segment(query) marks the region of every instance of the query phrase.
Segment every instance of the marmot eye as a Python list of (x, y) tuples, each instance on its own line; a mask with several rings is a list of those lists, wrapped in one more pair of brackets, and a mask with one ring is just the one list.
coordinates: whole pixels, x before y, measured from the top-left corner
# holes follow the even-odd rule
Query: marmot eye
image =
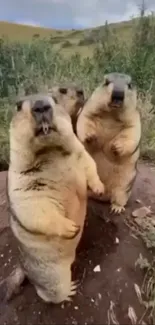
[(16, 105), (17, 111), (20, 111), (22, 108), (23, 101), (22, 100), (18, 100), (20, 101), (16, 102)]
[(42, 113), (47, 111), (50, 110), (51, 106), (52, 105), (45, 105), (41, 103), (40, 102), (40, 106), (38, 102), (38, 105), (33, 108), (33, 111), (37, 113)]
[(111, 83), (110, 82), (108, 79), (105, 79), (104, 85), (107, 86)]
[(65, 88), (59, 88), (59, 92), (62, 94), (67, 94), (67, 89)]

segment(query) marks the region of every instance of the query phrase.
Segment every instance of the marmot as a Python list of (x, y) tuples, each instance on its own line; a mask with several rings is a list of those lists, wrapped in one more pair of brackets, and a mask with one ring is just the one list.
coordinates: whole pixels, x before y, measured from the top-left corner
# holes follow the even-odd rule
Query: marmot
[(21, 266), (5, 281), (6, 288), (12, 294), (23, 280), (26, 275), (34, 286), (38, 295), (46, 302), (58, 303), (69, 300), (76, 292), (77, 285), (75, 281), (71, 281), (71, 266), (75, 259), (76, 249), (82, 234), (86, 214), (87, 196), (87, 186), (98, 195), (104, 192), (104, 186), (99, 179), (95, 162), (87, 152), (84, 147), (74, 134), (70, 117), (63, 107), (55, 103), (51, 96), (37, 94), (26, 97), (17, 103), (17, 110), (12, 119), (10, 126), (10, 162), (8, 174), (8, 196), (10, 208), (10, 225), (13, 233), (18, 242), (19, 252), (19, 258)]
[[(77, 120), (77, 135), (80, 140), (96, 162), (99, 176), (105, 187), (105, 193), (102, 200), (111, 202), (111, 210), (115, 212), (120, 213), (125, 210), (125, 205), (127, 204), (137, 172), (137, 162), (140, 154), (141, 124), (140, 115), (137, 109), (137, 93), (136, 86), (133, 85), (131, 76), (120, 73), (112, 73), (104, 76), (104, 81), (92, 94), (85, 104)], [(94, 197), (93, 193), (88, 195)]]
[(71, 85), (67, 86), (68, 85), (61, 87), (63, 86), (54, 86), (50, 88), (49, 89), (49, 93), (56, 102), (64, 107), (70, 116), (72, 121), (72, 125), (73, 127), (74, 133), (76, 132), (76, 128), (77, 118), (79, 113), (85, 102), (85, 98), (83, 89), (76, 86)]

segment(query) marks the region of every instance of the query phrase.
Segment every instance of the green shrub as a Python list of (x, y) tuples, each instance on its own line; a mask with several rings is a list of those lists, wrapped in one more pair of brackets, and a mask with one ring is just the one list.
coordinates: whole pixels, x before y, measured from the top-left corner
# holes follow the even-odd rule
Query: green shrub
[[(0, 96), (1, 100), (0, 111), (0, 143), (1, 147), (0, 156), (0, 161), (8, 161), (8, 127), (14, 100), (17, 94), (30, 94), (44, 89), (53, 83), (62, 83), (67, 81), (77, 83), (84, 88), (86, 95), (90, 95), (94, 88), (103, 80), (103, 76), (105, 72), (119, 71), (131, 74), (137, 86), (142, 98), (141, 105), (144, 112), (150, 104), (151, 109), (143, 120), (145, 125), (143, 131), (142, 153), (151, 152), (151, 157), (155, 150), (155, 120), (154, 116), (155, 90), (155, 18), (153, 14), (146, 17), (142, 12), (139, 19), (134, 21), (130, 44), (125, 44), (120, 41), (107, 22), (101, 30), (100, 34), (97, 38), (99, 32), (96, 28), (94, 34), (86, 35), (88, 40), (96, 37), (96, 46), (92, 58), (82, 58), (79, 54), (75, 54), (68, 58), (63, 57), (63, 54), (54, 49), (52, 42), (62, 38), (60, 36), (56, 37), (51, 40), (34, 37), (33, 41), (28, 43), (10, 42), (4, 38), (0, 39)], [(62, 47), (71, 46), (70, 41), (65, 41)], [(150, 103), (146, 105), (147, 100)]]
[(64, 43), (63, 41), (62, 48), (67, 48), (72, 46), (72, 43), (70, 41), (66, 40)]
[(83, 46), (90, 45), (94, 43), (94, 39), (90, 37), (89, 38), (81, 39), (78, 43), (79, 46)]

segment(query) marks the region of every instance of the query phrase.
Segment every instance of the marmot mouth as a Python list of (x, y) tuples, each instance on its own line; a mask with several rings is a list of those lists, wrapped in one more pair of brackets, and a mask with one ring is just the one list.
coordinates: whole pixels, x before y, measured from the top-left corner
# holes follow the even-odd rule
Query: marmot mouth
[(37, 128), (35, 132), (35, 136), (44, 136), (49, 135), (52, 131), (52, 127), (51, 129), (50, 125), (46, 131), (45, 130), (43, 127)]
[(45, 128), (43, 125), (41, 126), (37, 128), (36, 127), (35, 134), (36, 138), (38, 136), (48, 136), (53, 132), (58, 132), (56, 126), (52, 125), (54, 126), (47, 125), (49, 126)]
[(112, 108), (121, 108), (123, 105), (123, 101), (113, 101), (111, 102), (110, 102), (109, 106)]

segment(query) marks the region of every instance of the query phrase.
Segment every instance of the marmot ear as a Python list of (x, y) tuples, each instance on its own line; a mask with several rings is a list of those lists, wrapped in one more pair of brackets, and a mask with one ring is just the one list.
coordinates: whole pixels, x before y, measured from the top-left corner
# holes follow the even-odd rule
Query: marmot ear
[(66, 88), (61, 88), (60, 86), (59, 91), (61, 94), (67, 94), (68, 89)]
[(22, 109), (23, 100), (18, 100), (16, 103), (16, 110), (19, 111)]

